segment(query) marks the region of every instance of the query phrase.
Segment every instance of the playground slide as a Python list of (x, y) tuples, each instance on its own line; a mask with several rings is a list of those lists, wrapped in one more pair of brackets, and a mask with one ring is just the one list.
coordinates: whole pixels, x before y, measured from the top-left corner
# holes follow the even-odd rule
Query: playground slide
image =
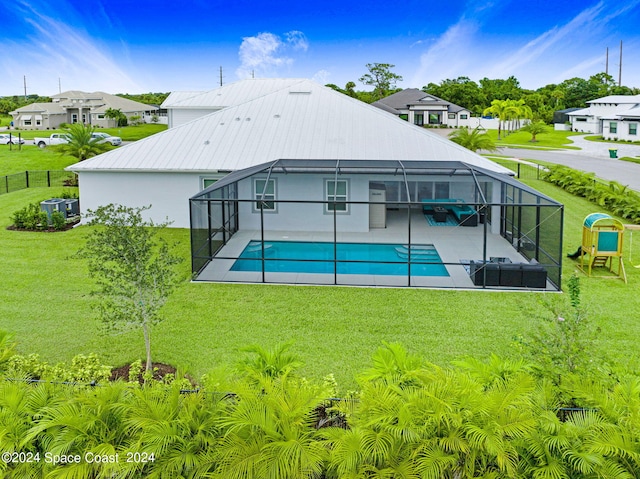
[(567, 257), (572, 259), (576, 259), (580, 256), (582, 248), (582, 246), (579, 246), (577, 250), (573, 253), (567, 254)]

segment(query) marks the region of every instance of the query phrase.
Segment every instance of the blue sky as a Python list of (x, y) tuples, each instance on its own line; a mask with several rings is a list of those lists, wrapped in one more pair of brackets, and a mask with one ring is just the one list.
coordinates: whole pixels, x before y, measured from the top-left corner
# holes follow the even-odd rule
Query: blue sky
[(355, 81), (358, 89), (370, 89), (357, 81), (366, 71), (366, 63), (391, 63), (394, 72), (404, 77), (398, 86), (408, 88), (466, 75), (472, 79), (517, 77), (523, 87), (533, 89), (577, 76), (585, 78), (605, 70), (605, 52), (609, 47), (609, 72), (617, 81), (620, 40), (623, 44), (622, 84), (640, 88), (640, 0), (615, 1), (531, 0), (416, 2), (321, 0), (292, 1), (210, 0), (184, 0), (168, 2), (161, 0), (90, 0), (74, 1), (8, 0), (0, 3), (0, 96), (24, 93), (23, 79), (26, 75), (27, 93), (50, 95), (69, 89), (115, 93), (167, 92), (177, 90), (207, 90), (219, 86), (219, 70), (222, 66), (224, 84), (248, 77), (301, 77), (344, 86), (347, 81)]

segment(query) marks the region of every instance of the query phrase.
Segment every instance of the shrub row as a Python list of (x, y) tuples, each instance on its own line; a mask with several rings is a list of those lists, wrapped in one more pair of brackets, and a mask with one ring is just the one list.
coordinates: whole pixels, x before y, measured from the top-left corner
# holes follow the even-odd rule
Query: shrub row
[(360, 392), (328, 408), (325, 398), (330, 392), (325, 386), (297, 377), (292, 369), (274, 375), (251, 372), (208, 376), (201, 391), (183, 395), (177, 384), (150, 383), (142, 387), (120, 382), (92, 388), (75, 388), (59, 384), (0, 381), (0, 447), (5, 454), (0, 465), (1, 477), (152, 477), (299, 478), (410, 477), (421, 478), (526, 477), (567, 478), (571, 477), (634, 478), (640, 468), (640, 382), (637, 377), (625, 380), (608, 389), (591, 381), (576, 382), (566, 389), (585, 406), (558, 413), (558, 397), (552, 385), (536, 376), (523, 361), (509, 361), (492, 358), (491, 362), (469, 361), (448, 369), (426, 363), (389, 344), (375, 355), (372, 369), (362, 374)]
[(576, 170), (563, 166), (552, 166), (542, 175), (543, 179), (564, 189), (574, 195), (583, 197), (620, 217), (631, 221), (640, 224), (640, 195), (615, 181), (604, 183), (597, 179), (593, 173), (588, 173)]

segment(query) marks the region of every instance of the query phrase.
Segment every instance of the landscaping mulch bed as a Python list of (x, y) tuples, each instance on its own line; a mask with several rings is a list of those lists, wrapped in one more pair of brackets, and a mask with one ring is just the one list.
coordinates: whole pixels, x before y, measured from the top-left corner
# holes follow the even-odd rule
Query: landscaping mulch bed
[(67, 231), (71, 229), (79, 223), (81, 219), (77, 218), (79, 219), (67, 223), (64, 228), (60, 229), (54, 229), (51, 225), (47, 228), (41, 229), (35, 229), (18, 228), (13, 225), (6, 227), (7, 230), (16, 231), (42, 232), (49, 233)]
[[(167, 364), (152, 362), (153, 374), (153, 379), (159, 381), (163, 380), (164, 377), (170, 374), (176, 376), (177, 369), (173, 366)], [(123, 366), (112, 369), (110, 380), (113, 381), (119, 380), (128, 381), (129, 379), (130, 366), (132, 365), (128, 364)], [(140, 384), (144, 384), (144, 365), (138, 377), (138, 381)]]

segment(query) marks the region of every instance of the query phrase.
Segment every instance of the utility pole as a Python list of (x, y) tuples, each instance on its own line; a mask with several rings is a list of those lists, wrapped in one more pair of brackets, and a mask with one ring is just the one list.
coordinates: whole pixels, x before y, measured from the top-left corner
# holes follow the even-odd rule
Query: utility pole
[(608, 75), (609, 71), (609, 50), (607, 46), (606, 51), (606, 57), (605, 70), (605, 74)]
[(219, 82), (220, 86), (223, 86), (223, 70), (222, 66), (220, 66), (219, 71)]
[(620, 42), (620, 52), (619, 71), (619, 76), (618, 85), (620, 88), (621, 84), (622, 66), (622, 39)]
[(26, 75), (23, 76), (24, 92), (24, 96), (25, 102), (27, 99), (27, 90)]
[(61, 80), (59, 76), (59, 95), (61, 92)]

